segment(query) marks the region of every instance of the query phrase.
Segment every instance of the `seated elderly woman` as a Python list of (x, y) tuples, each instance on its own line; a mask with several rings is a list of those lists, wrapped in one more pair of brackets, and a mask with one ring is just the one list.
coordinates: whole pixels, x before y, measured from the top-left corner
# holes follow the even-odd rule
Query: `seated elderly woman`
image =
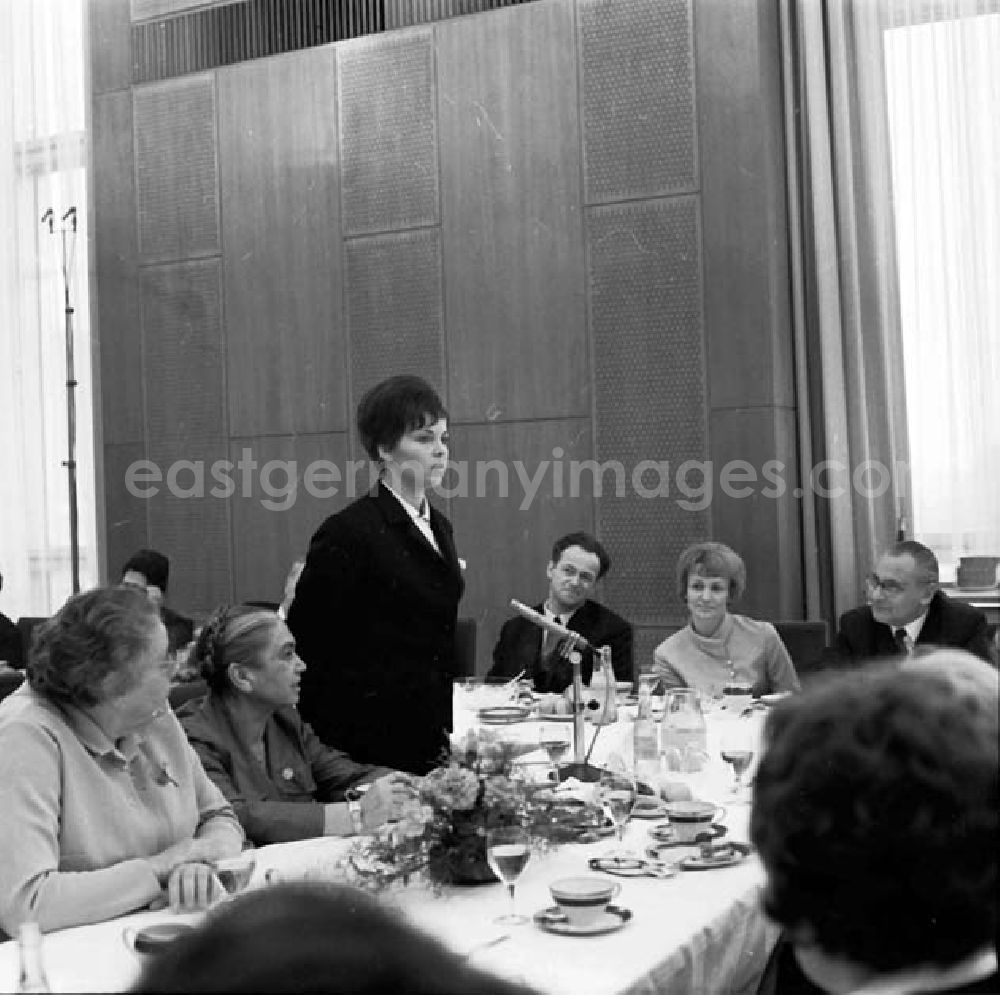
[[(209, 776), (232, 804), (249, 838), (258, 844), (371, 831), (398, 812), (411, 793), (407, 776), (387, 768), (355, 763), (346, 754), (322, 743), (296, 711), (301, 676), (305, 668), (286, 624), (273, 611), (246, 606), (219, 609), (203, 627), (191, 653), (210, 689), (202, 700), (188, 703), (180, 711), (181, 721)], [(358, 801), (343, 802), (346, 790), (360, 784), (370, 785)]]
[(839, 676), (777, 706), (767, 717), (764, 752), (756, 777), (750, 834), (766, 869), (765, 910), (784, 927), (790, 942), (775, 959), (776, 992), (811, 991), (807, 978), (825, 992), (999, 992), (995, 943), (997, 927), (998, 705), (997, 689), (968, 670), (956, 679), (946, 659), (935, 662), (933, 653), (914, 666), (879, 668)]
[(104, 920), (165, 899), (184, 910), (207, 906), (222, 890), (211, 871), (210, 862), (239, 853), (245, 838), (230, 806), (208, 778), (167, 703), (172, 664), (167, 655), (167, 635), (156, 606), (134, 588), (98, 589), (74, 596), (39, 630), (27, 665), (27, 682), (0, 705), (0, 886), (0, 927), (12, 934), (29, 918), (48, 930)]
[(689, 615), (689, 623), (655, 649), (653, 671), (665, 687), (691, 687), (709, 696), (718, 696), (728, 684), (752, 685), (754, 695), (800, 690), (799, 680), (786, 648), (771, 624), (729, 612), (730, 605), (741, 597), (745, 587), (746, 573), (743, 561), (730, 547), (718, 542), (703, 542), (688, 547), (680, 556), (677, 566), (678, 597), (685, 602)]

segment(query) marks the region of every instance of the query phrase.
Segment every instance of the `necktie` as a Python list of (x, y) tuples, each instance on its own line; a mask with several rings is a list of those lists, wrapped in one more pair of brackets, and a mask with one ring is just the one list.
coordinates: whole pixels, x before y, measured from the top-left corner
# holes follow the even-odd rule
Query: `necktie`
[(894, 630), (893, 637), (898, 650), (902, 654), (907, 655), (909, 651), (906, 628), (900, 627)]

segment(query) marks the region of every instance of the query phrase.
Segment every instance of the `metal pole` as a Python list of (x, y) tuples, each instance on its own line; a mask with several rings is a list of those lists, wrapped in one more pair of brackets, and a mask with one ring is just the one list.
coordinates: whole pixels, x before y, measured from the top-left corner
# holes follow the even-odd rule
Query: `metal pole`
[[(67, 468), (68, 479), (72, 591), (75, 595), (80, 589), (80, 564), (76, 448), (76, 414), (75, 391), (78, 382), (75, 377), (73, 316), (74, 310), (71, 303), (69, 266), (67, 255), (67, 232), (73, 235), (74, 243), (77, 231), (77, 210), (75, 206), (68, 209), (61, 219), (61, 255), (64, 297), (66, 374), (67, 410), (67, 459), (61, 463)], [(54, 212), (49, 208), (42, 217), (42, 224), (48, 224), (50, 234), (54, 233)]]

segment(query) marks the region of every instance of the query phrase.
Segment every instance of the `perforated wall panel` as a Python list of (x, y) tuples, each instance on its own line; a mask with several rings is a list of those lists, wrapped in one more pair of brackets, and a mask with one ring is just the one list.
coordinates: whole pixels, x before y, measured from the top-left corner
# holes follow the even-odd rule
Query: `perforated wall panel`
[(341, 125), (343, 222), (346, 235), (386, 231), (438, 222), (438, 173), (431, 34), (429, 29), (393, 36), (347, 43), (338, 49), (338, 83)]
[[(103, 452), (104, 496), (106, 519), (106, 549), (108, 576), (112, 579), (117, 579), (121, 566), (134, 551), (149, 545), (148, 534), (148, 501), (129, 492), (127, 485), (128, 470), (135, 462), (145, 458), (144, 446), (140, 442), (120, 445), (105, 445)], [(134, 488), (138, 494), (142, 494), (142, 488)]]
[(219, 223), (215, 120), (215, 95), (213, 78), (201, 76), (134, 89), (134, 122), (136, 161), (136, 187), (140, 262), (150, 262), (207, 255), (219, 252)]
[[(672, 580), (677, 555), (685, 545), (707, 535), (708, 519), (706, 498), (685, 495), (684, 490), (699, 490), (697, 471), (678, 486), (676, 469), (686, 460), (708, 460), (698, 200), (692, 196), (668, 200), (595, 208), (587, 210), (588, 275), (596, 399), (596, 448), (600, 462), (619, 461), (625, 469), (626, 485), (623, 496), (605, 496), (597, 503), (601, 536), (622, 569), (611, 572), (605, 584), (633, 621), (668, 622), (673, 618)], [(640, 473), (643, 460), (668, 461), (669, 466)]]
[(588, 203), (640, 198), (697, 188), (692, 0), (579, 0), (579, 22), (582, 94), (585, 195)]
[(437, 229), (349, 240), (346, 247), (348, 325), (351, 350), (352, 393), (355, 405), (366, 389), (385, 377), (399, 373), (414, 373), (424, 377), (440, 391), (444, 392), (443, 324), (441, 290), (441, 247)]
[(150, 543), (171, 557), (171, 603), (182, 608), (204, 608), (230, 598), (230, 541), (228, 505), (223, 487), (213, 473), (213, 466), (227, 458), (224, 361), (220, 313), (220, 265), (217, 259), (140, 270), (140, 298), (149, 458), (161, 469), (163, 482), (159, 493), (149, 501)]

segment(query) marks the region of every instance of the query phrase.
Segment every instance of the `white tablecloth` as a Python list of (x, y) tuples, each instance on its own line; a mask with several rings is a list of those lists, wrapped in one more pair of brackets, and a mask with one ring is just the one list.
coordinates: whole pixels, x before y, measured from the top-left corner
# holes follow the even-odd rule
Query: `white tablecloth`
[[(551, 935), (531, 923), (513, 927), (497, 926), (492, 920), (507, 910), (507, 891), (499, 884), (449, 888), (440, 896), (420, 887), (391, 893), (384, 900), (400, 906), (415, 924), (457, 951), (471, 954), (477, 964), (545, 991), (570, 995), (671, 992), (699, 995), (753, 995), (778, 931), (760, 913), (758, 902), (762, 871), (753, 855), (738, 866), (699, 872), (683, 872), (671, 879), (621, 878), (622, 890), (615, 902), (633, 911), (633, 919), (617, 932), (589, 939)], [(106, 923), (60, 931), (45, 937), (44, 960), (53, 991), (121, 991), (137, 977), (142, 960), (123, 943), (122, 929), (181, 918), (195, 923), (197, 916), (176, 917), (167, 912), (143, 912)], [(519, 911), (528, 915), (552, 904), (547, 885), (560, 877), (588, 872), (587, 860), (610, 849), (609, 841), (563, 845), (532, 859), (517, 886)], [(274, 868), (283, 879), (328, 877), (351, 842), (337, 839), (319, 839), (260, 848), (252, 887), (264, 887), (265, 871)], [(721, 761), (713, 761), (708, 770), (692, 779), (698, 795), (728, 804), (723, 795), (729, 776)], [(0, 992), (14, 992), (17, 979), (17, 944), (0, 944)], [(628, 723), (603, 728), (594, 757), (626, 748), (631, 738)], [(747, 806), (729, 805), (727, 817), (731, 840), (746, 840)], [(638, 850), (647, 845), (650, 822), (632, 820), (626, 834), (626, 844)], [(538, 724), (527, 723), (504, 729), (504, 733), (527, 742), (537, 741)], [(474, 949), (504, 932), (511, 938), (488, 949)], [(710, 748), (720, 723), (713, 718), (709, 725)]]

